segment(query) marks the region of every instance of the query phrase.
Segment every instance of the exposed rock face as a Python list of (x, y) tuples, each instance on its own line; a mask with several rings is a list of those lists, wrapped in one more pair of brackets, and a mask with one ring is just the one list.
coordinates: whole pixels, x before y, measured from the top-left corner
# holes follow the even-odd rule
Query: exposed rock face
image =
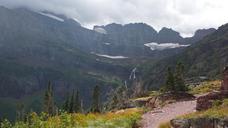
[(217, 92), (213, 92), (208, 94), (204, 96), (198, 97), (197, 100), (197, 104), (196, 109), (199, 110), (204, 110), (208, 109), (212, 107), (212, 104), (214, 100), (222, 100), (226, 98), (228, 98), (228, 67), (225, 67), (223, 73), (223, 78), (221, 86), (221, 91)]
[(197, 99), (197, 103), (196, 110), (204, 110), (208, 109), (212, 107), (212, 104), (214, 100), (222, 100), (226, 98), (228, 98), (228, 91), (222, 91), (218, 92), (214, 92), (207, 94), (209, 95), (202, 96), (198, 98)]
[(225, 90), (228, 91), (228, 66), (226, 67), (225, 68), (223, 72), (223, 79), (222, 83), (221, 90)]
[(170, 121), (171, 125), (175, 128), (189, 128), (190, 126), (189, 120), (185, 119), (174, 119)]
[(170, 122), (173, 128), (228, 128), (228, 118), (223, 119), (219, 119), (213, 118), (212, 119), (206, 118), (197, 118), (195, 119), (175, 119), (170, 121), (172, 122)]

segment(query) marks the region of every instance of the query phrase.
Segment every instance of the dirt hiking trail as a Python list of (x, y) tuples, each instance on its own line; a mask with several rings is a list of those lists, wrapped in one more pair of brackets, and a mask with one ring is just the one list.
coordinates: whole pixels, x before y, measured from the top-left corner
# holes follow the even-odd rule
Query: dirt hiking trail
[(140, 128), (158, 128), (159, 124), (170, 121), (172, 119), (178, 116), (194, 112), (196, 107), (196, 101), (194, 100), (190, 100), (192, 101), (185, 101), (173, 103), (166, 106), (165, 107), (156, 109), (152, 111), (145, 113), (142, 117), (142, 122), (141, 120), (142, 127)]

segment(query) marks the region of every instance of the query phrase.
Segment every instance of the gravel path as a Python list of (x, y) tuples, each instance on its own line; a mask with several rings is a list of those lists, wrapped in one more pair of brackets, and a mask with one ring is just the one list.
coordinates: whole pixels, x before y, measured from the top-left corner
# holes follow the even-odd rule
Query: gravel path
[(174, 118), (180, 115), (181, 115), (193, 112), (195, 111), (196, 103), (195, 99), (194, 101), (187, 101), (179, 102), (171, 104), (168, 105), (162, 108), (151, 111), (144, 114), (142, 118), (141, 124), (143, 125), (142, 128), (158, 128), (159, 124), (165, 122), (169, 121)]

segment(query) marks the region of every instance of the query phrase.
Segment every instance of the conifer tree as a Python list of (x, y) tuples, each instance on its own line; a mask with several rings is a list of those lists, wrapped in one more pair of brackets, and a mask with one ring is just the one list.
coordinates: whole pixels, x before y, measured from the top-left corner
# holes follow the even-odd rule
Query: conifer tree
[(68, 91), (66, 97), (63, 107), (63, 111), (64, 110), (67, 112), (69, 112), (70, 104), (70, 95)]
[(77, 89), (76, 93), (75, 100), (74, 112), (78, 113), (81, 112), (81, 104), (79, 95), (79, 91)]
[(81, 100), (80, 106), (81, 110), (81, 113), (84, 113), (84, 109), (83, 100)]
[(26, 116), (25, 112), (25, 108), (24, 104), (18, 104), (17, 107), (16, 120), (19, 121), (25, 121)]
[(99, 86), (95, 86), (93, 92), (92, 99), (92, 103), (91, 112), (101, 112), (100, 109), (100, 90)]
[(175, 85), (176, 91), (184, 92), (188, 90), (186, 84), (185, 86), (184, 77), (184, 65), (180, 62), (176, 65), (175, 74)]
[(45, 93), (44, 100), (44, 112), (45, 112), (50, 115), (54, 115), (54, 110), (55, 112), (54, 107), (55, 109), (54, 104), (53, 94), (53, 90), (50, 80), (48, 83), (48, 87)]
[(73, 113), (74, 112), (75, 100), (74, 102), (75, 98), (74, 90), (73, 90), (70, 101), (69, 108), (69, 113)]
[(128, 94), (128, 90), (127, 86), (119, 86), (121, 87), (117, 88), (117, 92), (116, 92), (118, 100), (118, 108), (121, 109), (126, 107), (128, 100), (129, 102), (128, 98), (129, 100)]
[(174, 92), (175, 90), (175, 84), (173, 72), (172, 72), (170, 67), (168, 67), (167, 73), (167, 77), (165, 86), (164, 90), (165, 88), (165, 91), (169, 91)]

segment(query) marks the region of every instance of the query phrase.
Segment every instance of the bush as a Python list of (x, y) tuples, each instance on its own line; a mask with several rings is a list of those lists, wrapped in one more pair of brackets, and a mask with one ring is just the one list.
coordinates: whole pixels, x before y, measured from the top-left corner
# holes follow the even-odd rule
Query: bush
[(171, 126), (170, 122), (165, 122), (167, 123), (163, 123), (159, 125), (159, 128), (171, 128)]
[(214, 101), (213, 101), (212, 105), (213, 107), (217, 107), (221, 105), (222, 105), (223, 102), (220, 100), (216, 100)]

